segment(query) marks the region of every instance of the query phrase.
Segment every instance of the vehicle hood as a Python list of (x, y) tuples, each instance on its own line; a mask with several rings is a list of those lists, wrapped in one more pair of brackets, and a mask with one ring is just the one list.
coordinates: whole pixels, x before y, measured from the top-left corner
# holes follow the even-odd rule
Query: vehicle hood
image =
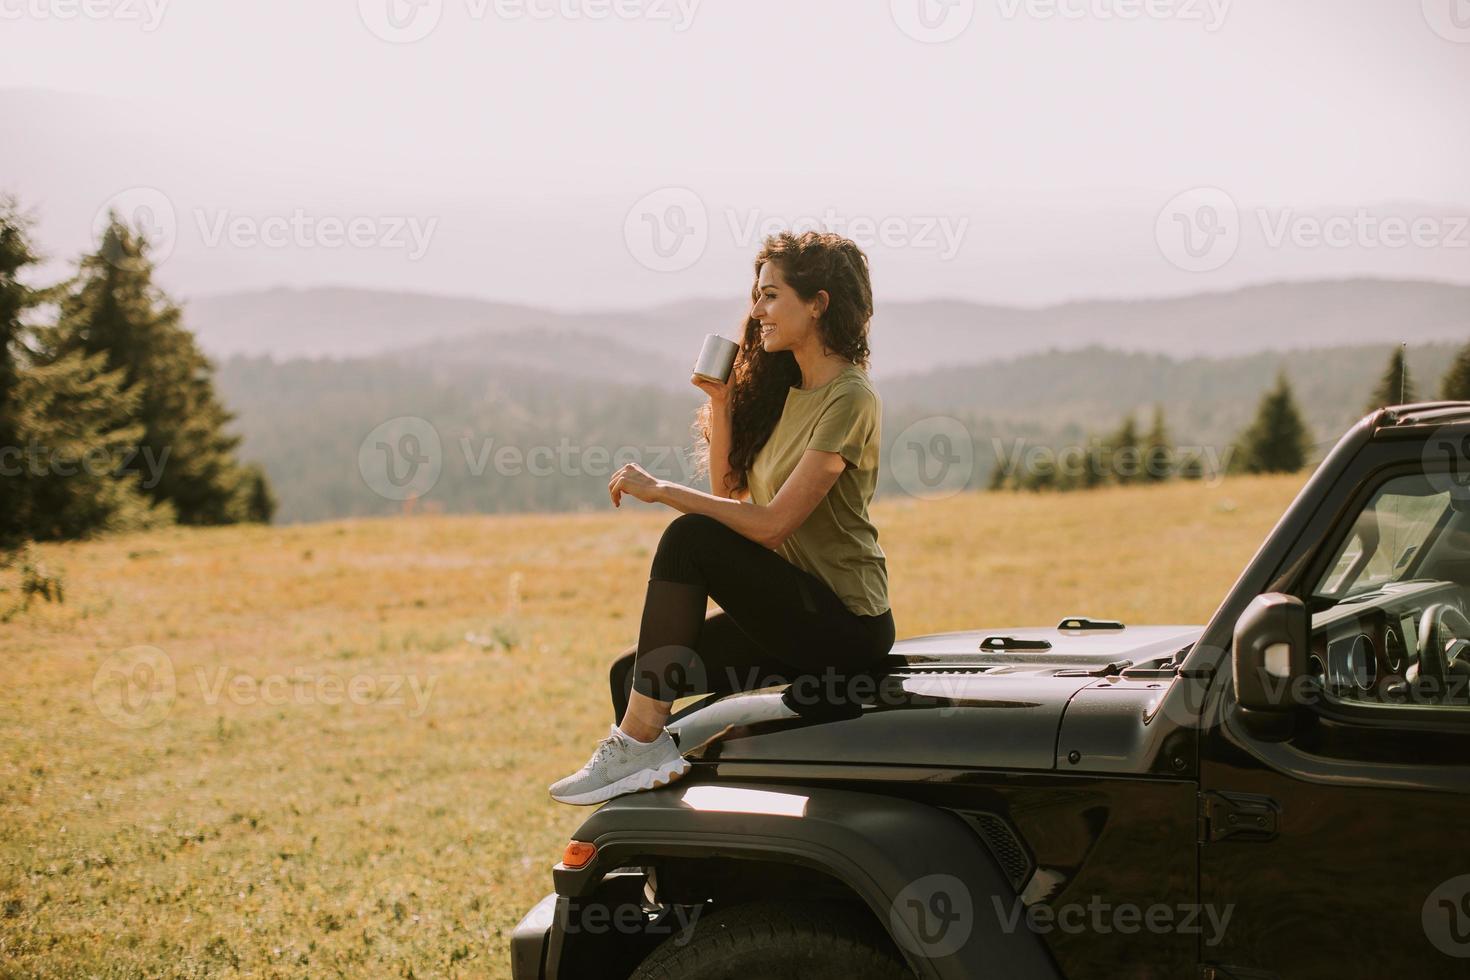
[[(1128, 667), (1167, 658), (1198, 639), (1200, 626), (1132, 626), (1112, 630), (1000, 629), (940, 633), (898, 640), (890, 653), (890, 674), (865, 689), (855, 682), (835, 699), (810, 695), (794, 697), (788, 685), (743, 692), (698, 703), (676, 715), (669, 726), (687, 757), (697, 762), (781, 762), (1054, 769), (1058, 737), (1067, 704), (1085, 687), (1127, 680), (1119, 674)], [(1146, 686), (1161, 687), (1156, 675), (1151, 676)]]

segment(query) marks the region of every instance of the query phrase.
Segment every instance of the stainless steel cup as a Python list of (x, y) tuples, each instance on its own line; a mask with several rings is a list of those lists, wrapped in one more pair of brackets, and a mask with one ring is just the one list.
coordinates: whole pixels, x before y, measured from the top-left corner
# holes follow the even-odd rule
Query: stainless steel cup
[(729, 379), (739, 345), (718, 334), (708, 334), (693, 369), (693, 374), (723, 384)]

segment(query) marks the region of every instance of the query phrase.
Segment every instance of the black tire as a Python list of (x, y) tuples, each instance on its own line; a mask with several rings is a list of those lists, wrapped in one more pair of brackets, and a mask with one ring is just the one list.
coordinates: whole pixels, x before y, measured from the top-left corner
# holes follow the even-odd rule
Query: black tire
[(691, 938), (675, 935), (661, 944), (633, 973), (629, 980), (913, 980), (913, 975), (880, 927), (867, 913), (804, 902), (760, 902), (708, 913), (696, 921)]

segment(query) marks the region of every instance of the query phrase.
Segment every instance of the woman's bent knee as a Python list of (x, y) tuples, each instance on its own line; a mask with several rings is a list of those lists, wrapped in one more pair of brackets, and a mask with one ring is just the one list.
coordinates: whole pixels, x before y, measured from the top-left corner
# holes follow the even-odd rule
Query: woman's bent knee
[(706, 543), (711, 532), (724, 527), (719, 521), (702, 514), (683, 514), (669, 523), (662, 535), (652, 563), (652, 578), (698, 584), (704, 581), (696, 565), (696, 558), (707, 550)]
[(682, 540), (707, 534), (711, 531), (721, 529), (725, 526), (715, 518), (703, 514), (687, 513), (677, 517), (670, 522), (663, 533), (663, 539), (669, 539)]

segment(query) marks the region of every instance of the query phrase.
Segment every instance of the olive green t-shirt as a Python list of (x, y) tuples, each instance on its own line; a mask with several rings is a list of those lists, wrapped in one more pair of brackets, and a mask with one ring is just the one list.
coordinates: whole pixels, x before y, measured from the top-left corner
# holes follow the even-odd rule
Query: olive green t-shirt
[(879, 461), (881, 403), (866, 374), (858, 365), (847, 365), (832, 381), (812, 389), (788, 388), (784, 409), (771, 435), (754, 460), (747, 478), (753, 503), (768, 506), (808, 448), (839, 453), (848, 462), (836, 482), (803, 523), (776, 551), (791, 563), (824, 581), (852, 612), (863, 616), (878, 615), (888, 610), (886, 557), (878, 543), (876, 529), (869, 519), (868, 506), (876, 486)]

